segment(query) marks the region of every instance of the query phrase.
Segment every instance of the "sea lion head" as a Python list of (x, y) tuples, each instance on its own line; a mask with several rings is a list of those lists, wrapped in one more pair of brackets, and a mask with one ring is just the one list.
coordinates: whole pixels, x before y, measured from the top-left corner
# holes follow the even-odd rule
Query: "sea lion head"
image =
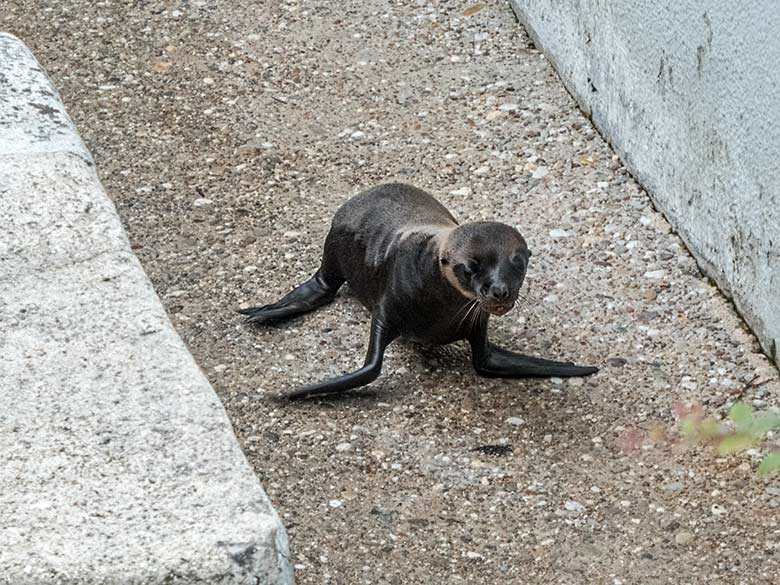
[(524, 279), (531, 254), (525, 240), (517, 230), (508, 225), (496, 222), (473, 222), (458, 226), (449, 233), (439, 249), (439, 260), (443, 275), (455, 289), (467, 298), (477, 300), (484, 310), (494, 315), (504, 315), (514, 306)]

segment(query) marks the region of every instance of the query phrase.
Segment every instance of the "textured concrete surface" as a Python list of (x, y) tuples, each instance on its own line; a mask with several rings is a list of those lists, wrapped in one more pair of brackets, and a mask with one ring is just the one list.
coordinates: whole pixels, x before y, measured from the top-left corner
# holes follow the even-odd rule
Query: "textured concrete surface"
[(708, 274), (727, 292), (776, 363), (780, 344), (780, 184), (780, 167), (777, 163), (780, 129), (780, 13), (774, 0), (725, 1), (671, 0), (648, 3), (606, 3), (595, 0), (510, 0), (515, 9), (557, 69), (563, 81), (682, 236)]
[[(679, 439), (673, 405), (697, 402), (713, 416), (722, 416), (737, 397), (764, 411), (780, 405), (779, 377), (729, 303), (701, 273), (682, 242), (567, 93), (546, 58), (533, 46), (505, 0), (345, 0), (337, 2), (249, 0), (110, 2), (64, 0), (39, 11), (40, 0), (5, 0), (3, 25), (25, 38), (54, 80), (93, 155), (141, 262), (181, 335), (224, 403), (242, 446), (287, 527), (297, 583), (306, 585), (507, 584), (776, 585), (780, 562), (780, 478), (755, 475), (756, 452), (726, 457)], [(521, 304), (490, 327), (497, 343), (538, 356), (563, 356), (602, 367), (587, 380), (489, 380), (475, 377), (463, 343), (438, 349), (393, 343), (380, 378), (362, 395), (283, 407), (265, 396), (352, 369), (363, 359), (369, 319), (347, 289), (331, 305), (278, 327), (246, 328), (235, 308), (280, 297), (316, 270), (331, 214), (351, 193), (388, 180), (402, 180), (430, 190), (461, 219), (497, 219), (519, 226), (534, 251)]]
[(130, 247), (116, 212), (96, 176), (94, 166), (51, 84), (31, 53), (14, 36), (0, 36), (0, 362), (0, 582), (15, 585), (49, 583), (225, 583), (292, 583), (284, 528), (237, 443), (223, 407), (172, 326)]

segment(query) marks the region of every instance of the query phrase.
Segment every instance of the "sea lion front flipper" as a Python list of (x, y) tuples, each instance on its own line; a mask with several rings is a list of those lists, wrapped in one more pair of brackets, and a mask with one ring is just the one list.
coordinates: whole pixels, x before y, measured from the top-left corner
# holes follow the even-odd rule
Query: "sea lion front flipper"
[(371, 323), (369, 346), (363, 367), (356, 371), (312, 385), (307, 386), (282, 397), (291, 400), (297, 400), (319, 395), (339, 393), (366, 385), (375, 380), (380, 375), (383, 359), (384, 351), (391, 342), (398, 337), (397, 333), (379, 320), (375, 315)]
[(308, 312), (331, 302), (334, 298), (343, 279), (331, 277), (332, 285), (320, 270), (308, 280), (297, 287), (281, 299), (275, 303), (261, 306), (237, 310), (241, 314), (246, 315), (246, 323), (265, 323), (283, 320)]
[(560, 362), (518, 354), (491, 344), (487, 339), (487, 322), (476, 328), (469, 340), (472, 351), (472, 362), (477, 374), (487, 377), (515, 378), (536, 377), (571, 377), (586, 376), (597, 372), (598, 368), (586, 366), (578, 366), (570, 362)]

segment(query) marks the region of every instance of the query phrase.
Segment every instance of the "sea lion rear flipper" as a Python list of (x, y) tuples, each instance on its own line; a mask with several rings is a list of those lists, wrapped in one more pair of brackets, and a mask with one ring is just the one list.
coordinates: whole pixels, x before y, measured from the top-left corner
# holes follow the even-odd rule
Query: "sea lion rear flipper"
[(363, 367), (356, 371), (312, 385), (307, 386), (282, 397), (291, 400), (297, 400), (319, 395), (339, 393), (366, 385), (375, 380), (380, 375), (385, 348), (399, 335), (382, 323), (377, 317), (372, 317), (369, 346)]
[(336, 285), (329, 284), (323, 276), (322, 271), (318, 271), (308, 280), (299, 286), (275, 303), (238, 310), (239, 313), (247, 316), (246, 323), (265, 323), (282, 320), (311, 311), (332, 301), (336, 294), (343, 280)]
[(481, 375), (487, 377), (519, 378), (532, 377), (569, 377), (586, 376), (597, 372), (598, 368), (586, 366), (578, 366), (570, 362), (560, 362), (519, 354), (488, 344), (487, 350), (478, 358), (473, 359), (475, 370)]
[(570, 362), (559, 362), (515, 353), (489, 343), (487, 339), (487, 324), (477, 327), (469, 340), (472, 351), (472, 363), (478, 374), (487, 377), (515, 378), (536, 377), (571, 377), (586, 376), (597, 372), (598, 368), (586, 366), (578, 366)]

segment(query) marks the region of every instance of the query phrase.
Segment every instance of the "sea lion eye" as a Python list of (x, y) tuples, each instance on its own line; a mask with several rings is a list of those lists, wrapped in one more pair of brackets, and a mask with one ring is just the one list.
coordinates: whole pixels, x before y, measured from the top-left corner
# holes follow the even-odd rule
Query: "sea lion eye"
[(467, 279), (471, 278), (475, 275), (479, 268), (478, 264), (474, 259), (470, 259), (462, 263), (457, 264), (454, 268), (456, 273)]

